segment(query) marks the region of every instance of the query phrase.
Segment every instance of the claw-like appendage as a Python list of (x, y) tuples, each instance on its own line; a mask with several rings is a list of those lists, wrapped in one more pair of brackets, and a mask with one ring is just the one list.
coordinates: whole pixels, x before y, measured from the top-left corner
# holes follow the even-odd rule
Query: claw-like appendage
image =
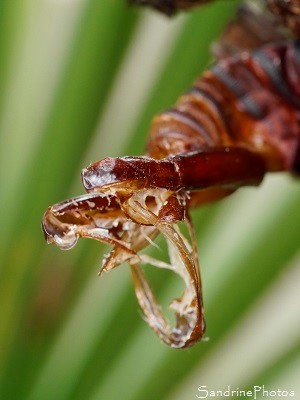
[[(148, 180), (146, 184), (147, 188), (137, 188), (134, 183), (156, 166), (157, 161), (145, 157), (129, 158), (120, 160), (105, 159), (83, 171), (83, 179), (85, 186), (91, 193), (71, 199), (48, 208), (44, 216), (42, 225), (47, 242), (55, 244), (64, 250), (72, 248), (80, 237), (92, 238), (113, 245), (113, 249), (104, 261), (100, 274), (115, 268), (124, 262), (129, 262), (137, 298), (147, 321), (163, 342), (175, 348), (187, 347), (201, 339), (204, 329), (201, 287), (195, 246), (190, 246), (176, 225), (178, 221), (184, 221), (190, 226), (186, 213), (186, 195), (163, 188), (151, 187)], [(182, 278), (186, 287), (182, 297), (173, 301), (171, 307), (176, 315), (176, 326), (172, 329), (159, 306), (140, 266), (147, 263), (156, 267), (170, 269)], [(168, 243), (170, 264), (139, 253), (143, 249), (151, 243), (159, 233), (163, 234)], [(161, 175), (167, 177), (168, 169), (174, 167), (168, 160), (160, 167)], [(144, 170), (138, 170), (139, 163), (144, 166)], [(129, 177), (134, 178), (131, 185)], [(149, 175), (153, 181), (155, 175)], [(121, 170), (117, 168), (123, 163)], [(135, 179), (139, 173), (139, 179)]]

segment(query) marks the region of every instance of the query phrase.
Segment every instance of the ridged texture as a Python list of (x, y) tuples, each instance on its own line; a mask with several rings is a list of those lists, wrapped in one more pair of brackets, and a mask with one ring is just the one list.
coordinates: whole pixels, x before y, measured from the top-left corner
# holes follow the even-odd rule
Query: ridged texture
[(237, 57), (232, 57), (222, 60), (197, 80), (192, 88), (178, 100), (175, 107), (155, 117), (153, 121), (150, 139), (146, 150), (151, 157), (162, 158), (171, 154), (184, 153), (194, 151), (203, 151), (221, 146), (244, 147), (260, 154), (265, 160), (269, 170), (287, 170), (292, 169), (295, 161), (299, 138), (299, 127), (298, 123), (300, 83), (298, 78), (300, 73), (299, 50), (297, 42), (288, 42), (278, 45), (269, 45), (255, 52)]

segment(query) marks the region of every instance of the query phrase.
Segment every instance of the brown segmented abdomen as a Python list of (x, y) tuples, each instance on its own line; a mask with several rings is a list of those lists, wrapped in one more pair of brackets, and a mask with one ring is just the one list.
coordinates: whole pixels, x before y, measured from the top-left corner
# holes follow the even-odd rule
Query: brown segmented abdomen
[(300, 88), (300, 64), (298, 44), (291, 41), (283, 44), (266, 46), (260, 50), (252, 53), (245, 53), (238, 57), (232, 57), (221, 61), (199, 78), (191, 89), (178, 100), (175, 107), (155, 117), (153, 121), (147, 152), (150, 156), (159, 159), (174, 154), (205, 150), (221, 146), (244, 147), (261, 154), (265, 160), (269, 170), (292, 169), (299, 138), (299, 112), (300, 106), (298, 95)]

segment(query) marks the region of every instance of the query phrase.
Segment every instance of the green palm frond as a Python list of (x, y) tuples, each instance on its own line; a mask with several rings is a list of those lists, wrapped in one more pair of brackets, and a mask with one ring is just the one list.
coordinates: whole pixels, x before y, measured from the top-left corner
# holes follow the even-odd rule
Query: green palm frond
[[(98, 244), (82, 240), (74, 250), (65, 253), (45, 244), (40, 227), (42, 216), (47, 206), (82, 192), (80, 170), (91, 162), (104, 157), (143, 153), (151, 118), (172, 103), (211, 62), (209, 48), (235, 10), (238, 1), (216, 2), (198, 10), (169, 19), (148, 10), (138, 10), (128, 6), (124, 0), (2, 0), (0, 7), (0, 171), (1, 176), (0, 311), (0, 400), (179, 400), (196, 398), (197, 388), (203, 384), (215, 390), (231, 386), (250, 390), (256, 385), (299, 391), (299, 331), (299, 255), (300, 184), (284, 174), (267, 178), (260, 188), (242, 190), (226, 200), (192, 212), (197, 234), (203, 277), (208, 339), (186, 351), (169, 349), (161, 343), (141, 318), (126, 264), (97, 280), (97, 273), (105, 248)], [(162, 271), (148, 271), (159, 298), (165, 304), (180, 291), (180, 282)]]

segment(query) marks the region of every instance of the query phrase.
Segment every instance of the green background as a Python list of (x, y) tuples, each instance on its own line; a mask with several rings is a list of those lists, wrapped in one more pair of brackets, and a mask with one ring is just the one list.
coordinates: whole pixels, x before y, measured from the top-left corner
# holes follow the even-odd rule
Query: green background
[[(105, 247), (83, 239), (71, 252), (62, 252), (56, 247), (46, 245), (40, 226), (43, 212), (49, 205), (83, 192), (79, 171), (91, 162), (106, 156), (117, 156), (143, 153), (151, 118), (172, 103), (210, 63), (209, 47), (234, 11), (237, 1), (217, 2), (192, 12), (169, 19), (150, 11), (130, 8), (121, 0), (1, 0), (0, 5), (0, 172), (1, 180), (0, 271), (0, 400), (187, 400), (196, 398), (198, 386), (204, 385), (213, 390), (232, 388), (245, 389), (264, 384), (268, 390), (300, 390), (300, 322), (299, 303), (300, 267), (299, 248), (300, 186), (296, 180), (284, 174), (267, 177), (260, 188), (245, 188), (224, 201), (193, 211), (203, 279), (208, 339), (187, 350), (172, 350), (163, 345), (142, 319), (134, 294), (128, 266), (124, 265), (98, 279), (97, 274)], [(180, 288), (177, 279), (166, 273), (148, 270), (159, 300), (166, 304)]]

